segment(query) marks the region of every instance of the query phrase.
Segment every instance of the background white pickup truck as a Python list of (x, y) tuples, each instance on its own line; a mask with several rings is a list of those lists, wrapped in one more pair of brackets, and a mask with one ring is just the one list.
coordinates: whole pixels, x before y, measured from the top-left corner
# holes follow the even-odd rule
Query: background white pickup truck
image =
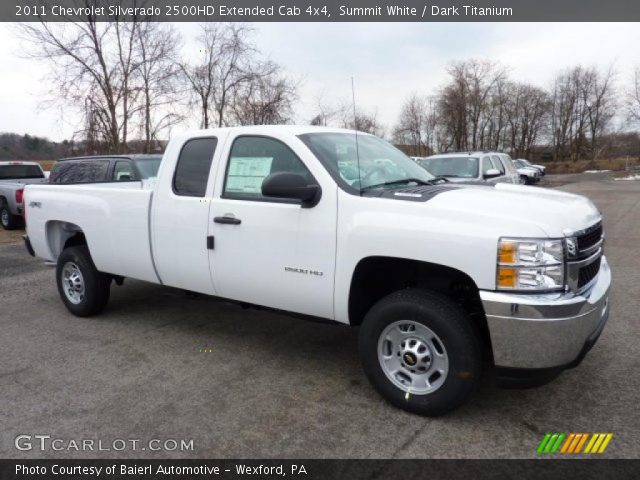
[(483, 365), (491, 362), (502, 379), (542, 382), (577, 364), (599, 336), (608, 316), (609, 267), (602, 253), (603, 233), (600, 214), (587, 198), (560, 192), (505, 184), (487, 186), (455, 184), (436, 179), (395, 148), (374, 136), (350, 131), (312, 127), (244, 127), (198, 131), (171, 139), (154, 183), (122, 182), (116, 184), (28, 186), (25, 192), (28, 249), (37, 256), (57, 262), (57, 283), (61, 298), (71, 312), (82, 317), (98, 313), (107, 305), (111, 282), (130, 277), (243, 302), (359, 326), (359, 348), (365, 372), (378, 391), (397, 406), (420, 414), (439, 415), (462, 404), (476, 388)]

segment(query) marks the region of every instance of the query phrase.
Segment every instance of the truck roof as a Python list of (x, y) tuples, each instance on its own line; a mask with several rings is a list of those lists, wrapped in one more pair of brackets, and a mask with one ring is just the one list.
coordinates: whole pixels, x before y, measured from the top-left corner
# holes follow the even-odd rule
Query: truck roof
[(70, 157), (59, 159), (58, 162), (78, 160), (83, 160), (102, 159), (109, 158), (107, 159), (117, 158), (130, 159), (135, 160), (154, 159), (162, 156), (161, 152), (156, 154), (124, 154), (102, 155), (91, 155), (74, 157)]
[(433, 155), (425, 158), (442, 158), (466, 156), (473, 157), (478, 157), (484, 155), (491, 154), (496, 155), (501, 154), (502, 156), (505, 152), (489, 151), (465, 151), (463, 152), (450, 152)]

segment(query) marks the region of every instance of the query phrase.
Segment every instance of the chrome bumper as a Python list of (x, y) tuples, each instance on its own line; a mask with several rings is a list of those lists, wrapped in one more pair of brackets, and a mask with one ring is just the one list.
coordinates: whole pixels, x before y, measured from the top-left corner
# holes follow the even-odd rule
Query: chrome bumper
[(493, 351), (494, 362), (497, 367), (536, 369), (571, 366), (578, 361), (595, 342), (609, 316), (609, 290), (611, 282), (611, 273), (606, 258), (602, 256), (601, 266), (596, 281), (587, 291), (580, 294), (564, 293), (537, 295), (523, 295), (485, 291), (480, 292), (488, 324)]

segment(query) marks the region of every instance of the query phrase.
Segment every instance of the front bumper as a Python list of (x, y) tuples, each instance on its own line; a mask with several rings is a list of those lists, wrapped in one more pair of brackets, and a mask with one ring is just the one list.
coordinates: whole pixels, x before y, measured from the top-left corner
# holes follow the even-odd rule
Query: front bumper
[(528, 369), (569, 368), (578, 364), (596, 341), (609, 316), (609, 292), (611, 281), (611, 273), (606, 258), (602, 256), (600, 271), (594, 284), (586, 291), (578, 295), (567, 293), (532, 295), (513, 294), (490, 291), (481, 291), (480, 295), (486, 315), (493, 350), (494, 364), (498, 367)]

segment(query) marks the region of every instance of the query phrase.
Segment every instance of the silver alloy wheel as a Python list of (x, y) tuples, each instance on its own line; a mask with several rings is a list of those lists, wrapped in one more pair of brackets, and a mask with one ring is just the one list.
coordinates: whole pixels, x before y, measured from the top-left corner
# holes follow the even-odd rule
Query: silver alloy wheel
[(432, 393), (442, 386), (446, 379), (449, 368), (449, 359), (443, 343), (432, 330), (420, 323), (410, 320), (401, 320), (392, 323), (384, 329), (379, 338), (378, 345), (378, 359), (383, 370), (388, 379), (396, 386), (409, 394), (423, 395)]
[(82, 273), (77, 265), (72, 262), (67, 262), (63, 267), (61, 273), (61, 278), (62, 288), (68, 300), (72, 303), (77, 305), (83, 301), (85, 296), (85, 282)]
[(5, 227), (9, 225), (9, 213), (7, 209), (5, 208), (4, 207), (1, 211), (0, 216), (1, 214), (1, 218), (0, 220), (3, 226), (5, 226)]

